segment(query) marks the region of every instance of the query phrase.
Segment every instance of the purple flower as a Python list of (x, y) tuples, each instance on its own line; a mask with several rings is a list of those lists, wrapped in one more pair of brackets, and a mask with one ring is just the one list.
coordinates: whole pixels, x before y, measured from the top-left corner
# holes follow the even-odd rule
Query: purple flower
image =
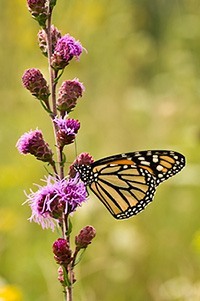
[(22, 77), (22, 82), (25, 88), (31, 92), (31, 94), (40, 100), (45, 101), (45, 103), (48, 99), (50, 94), (48, 84), (47, 86), (47, 82), (43, 76), (39, 69), (34, 68), (30, 68), (25, 71)]
[(85, 185), (78, 177), (74, 178), (71, 178), (63, 184), (63, 196), (62, 200), (68, 205), (68, 210), (67, 208), (66, 212), (68, 211), (70, 213), (75, 211), (77, 207), (81, 205), (86, 199), (87, 197), (87, 193)]
[(74, 57), (78, 60), (83, 50), (83, 48), (80, 42), (75, 40), (73, 37), (68, 34), (66, 34), (58, 40), (53, 54), (51, 58), (51, 64), (53, 68), (59, 70), (59, 69), (63, 69), (68, 65), (70, 60)]
[(80, 123), (78, 120), (70, 119), (71, 118), (65, 119), (56, 117), (54, 120), (54, 122), (57, 126), (58, 129), (57, 134), (58, 142), (59, 146), (64, 147), (64, 145), (70, 144), (73, 143), (77, 133), (80, 127)]
[(40, 130), (36, 130), (32, 131), (32, 130), (28, 132), (24, 134), (23, 134), (17, 142), (16, 146), (19, 152), (22, 154), (27, 155), (25, 154), (30, 154), (34, 155), (37, 159), (46, 162), (52, 162), (52, 158), (53, 154), (50, 148), (49, 147), (48, 143), (45, 142), (41, 131)]
[(72, 251), (70, 250), (69, 243), (65, 240), (67, 239), (59, 238), (53, 243), (52, 249), (53, 248), (54, 257), (57, 263), (65, 267), (69, 264), (72, 259), (71, 254), (72, 256)]
[(94, 227), (90, 226), (85, 226), (75, 238), (75, 243), (77, 247), (77, 249), (87, 248), (88, 245), (91, 244), (92, 239), (96, 236), (96, 231)]
[(32, 214), (29, 221), (33, 221), (41, 225), (43, 229), (46, 228), (50, 228), (54, 230), (56, 224), (56, 220), (62, 218), (63, 213), (69, 214), (75, 211), (77, 207), (81, 205), (86, 199), (87, 195), (85, 186), (83, 182), (77, 177), (72, 179), (64, 179), (60, 180), (53, 177), (49, 175), (45, 182), (48, 183), (44, 186), (37, 185), (38, 189), (36, 192), (31, 191), (31, 193), (27, 195), (27, 201), (32, 210)]
[(65, 111), (68, 113), (72, 111), (76, 105), (77, 103), (77, 99), (80, 97), (82, 97), (82, 94), (85, 89), (82, 83), (81, 84), (77, 78), (73, 79), (75, 80), (68, 80), (62, 83), (62, 84), (59, 90), (59, 96), (57, 102), (57, 106), (60, 111)]

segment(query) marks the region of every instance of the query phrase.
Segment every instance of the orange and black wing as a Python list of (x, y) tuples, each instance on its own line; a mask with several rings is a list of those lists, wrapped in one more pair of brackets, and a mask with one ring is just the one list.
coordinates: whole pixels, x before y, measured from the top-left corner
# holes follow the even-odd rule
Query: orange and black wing
[(185, 166), (185, 159), (183, 155), (173, 151), (162, 151), (157, 150), (153, 151), (145, 151), (130, 153), (116, 155), (105, 158), (92, 163), (92, 181), (90, 181), (89, 186), (95, 194), (107, 208), (114, 217), (118, 219), (128, 218), (133, 215), (135, 215), (144, 209), (153, 199), (156, 188), (160, 183), (179, 172)]
[(120, 219), (124, 219), (137, 214), (145, 208), (153, 199), (156, 188), (159, 184), (180, 171), (185, 165), (185, 159), (183, 155), (175, 151), (159, 150), (150, 150), (148, 151), (140, 151), (116, 155), (104, 158), (94, 162), (89, 165), (84, 165), (76, 166), (76, 169), (79, 173), (81, 178), (85, 184), (89, 186), (94, 193), (106, 207), (115, 218)]
[[(95, 176), (96, 180), (91, 183), (89, 187), (107, 208), (114, 217), (118, 219), (124, 219), (137, 214), (141, 211), (146, 207), (148, 203), (152, 201), (155, 191), (155, 181), (151, 174), (149, 174), (146, 170), (138, 169), (135, 165), (129, 164), (118, 164), (113, 163), (108, 165), (102, 165), (96, 166), (93, 170), (94, 174), (98, 174), (98, 176)], [(126, 162), (129, 163), (130, 161)]]

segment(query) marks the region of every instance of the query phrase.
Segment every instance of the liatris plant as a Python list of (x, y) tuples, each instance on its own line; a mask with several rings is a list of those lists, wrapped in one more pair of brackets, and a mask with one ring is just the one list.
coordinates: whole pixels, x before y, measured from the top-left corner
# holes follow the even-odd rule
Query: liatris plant
[[(52, 124), (55, 138), (56, 155), (45, 140), (40, 129), (31, 130), (20, 137), (16, 145), (21, 154), (31, 154), (37, 159), (46, 163), (53, 169), (46, 175), (43, 185), (36, 185), (38, 189), (27, 194), (27, 202), (30, 207), (32, 212), (30, 220), (36, 222), (44, 229), (49, 229), (53, 230), (57, 227), (60, 231), (60, 237), (53, 244), (53, 252), (55, 261), (59, 265), (58, 274), (58, 278), (63, 288), (65, 300), (73, 301), (72, 290), (72, 286), (75, 281), (74, 270), (75, 265), (79, 262), (82, 254), (95, 236), (95, 229), (91, 226), (87, 226), (82, 229), (79, 234), (75, 236), (75, 250), (72, 250), (70, 243), (70, 238), (72, 230), (72, 223), (69, 216), (86, 201), (87, 195), (85, 186), (74, 169), (72, 164), (69, 169), (69, 173), (65, 174), (65, 160), (66, 156), (64, 152), (66, 146), (74, 142), (80, 126), (80, 121), (68, 117), (75, 108), (79, 99), (82, 95), (85, 88), (81, 82), (76, 78), (72, 80), (66, 80), (57, 88), (64, 70), (70, 63), (74, 59), (79, 59), (84, 49), (81, 43), (68, 34), (62, 36), (60, 32), (51, 22), (53, 10), (56, 4), (56, 0), (27, 0), (27, 6), (34, 19), (38, 22), (41, 27), (38, 34), (38, 38), (39, 46), (42, 52), (47, 58), (49, 74), (49, 85), (39, 69), (31, 68), (25, 71), (22, 77), (23, 86), (38, 100), (49, 116)], [(88, 153), (82, 153), (76, 158), (75, 162), (81, 164), (90, 163), (94, 160)]]

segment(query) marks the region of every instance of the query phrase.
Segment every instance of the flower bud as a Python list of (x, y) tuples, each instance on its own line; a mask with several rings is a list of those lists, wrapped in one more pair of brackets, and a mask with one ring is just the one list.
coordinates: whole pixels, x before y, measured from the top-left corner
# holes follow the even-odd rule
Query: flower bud
[(47, 19), (47, 0), (27, 0), (27, 5), (29, 10), (32, 15), (33, 18), (36, 19), (41, 26), (44, 26)]
[(58, 146), (63, 147), (68, 144), (69, 144), (73, 143), (80, 127), (80, 122), (77, 120), (72, 119), (68, 118), (69, 119), (57, 118), (57, 116), (54, 120), (54, 122), (57, 126), (58, 129), (57, 134), (58, 142)]
[(39, 69), (33, 68), (32, 68), (25, 71), (22, 77), (22, 82), (25, 88), (30, 91), (32, 95), (36, 97), (36, 98), (45, 102), (47, 101), (50, 94), (49, 89), (49, 88), (45, 79)]
[[(42, 52), (45, 56), (48, 56), (47, 43), (47, 38), (45, 30), (44, 31), (43, 29), (38, 32), (38, 40), (39, 46)], [(61, 37), (61, 34), (59, 30), (53, 25), (51, 25), (51, 36), (52, 48), (52, 52), (54, 52), (56, 44), (57, 44), (58, 39), (62, 38)]]
[(72, 37), (68, 34), (65, 35), (58, 40), (53, 54), (51, 58), (51, 65), (55, 70), (63, 69), (68, 65), (70, 60), (74, 57), (77, 59), (79, 58), (83, 50), (82, 46), (79, 41), (77, 41)]
[(77, 103), (77, 99), (80, 97), (82, 97), (82, 94), (85, 89), (82, 83), (79, 82), (78, 79), (73, 79), (75, 80), (68, 80), (62, 83), (61, 88), (60, 86), (59, 93), (57, 102), (57, 106), (60, 111), (64, 111), (68, 113), (72, 111), (76, 105)]
[(96, 233), (96, 231), (94, 227), (90, 226), (87, 226), (83, 228), (80, 232), (75, 238), (75, 243), (78, 249), (87, 248), (88, 245), (91, 244), (92, 239), (95, 237)]
[(48, 1), (44, 0), (27, 0), (28, 9), (32, 12), (35, 13), (39, 14), (41, 13), (46, 12), (46, 2)]
[(69, 264), (72, 259), (71, 254), (72, 256), (72, 251), (70, 250), (69, 243), (65, 240), (67, 239), (59, 238), (54, 242), (53, 247), (53, 249), (54, 257), (56, 261), (59, 265), (63, 265), (65, 268)]
[(42, 133), (40, 130), (35, 130), (33, 131), (29, 131), (29, 132), (22, 135), (18, 141), (16, 145), (16, 146), (18, 150), (21, 154), (29, 154), (29, 153), (33, 155), (39, 160), (46, 162), (52, 162), (52, 158), (53, 154), (48, 144), (44, 141)]
[(65, 280), (64, 281), (64, 276), (63, 267), (61, 266), (59, 266), (58, 271), (58, 281), (62, 284), (64, 284)]

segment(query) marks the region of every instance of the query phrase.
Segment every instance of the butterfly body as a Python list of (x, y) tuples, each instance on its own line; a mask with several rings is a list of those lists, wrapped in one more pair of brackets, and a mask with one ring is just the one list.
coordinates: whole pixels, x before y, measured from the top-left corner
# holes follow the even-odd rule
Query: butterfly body
[(137, 214), (145, 208), (153, 199), (156, 189), (159, 184), (180, 171), (185, 165), (185, 157), (176, 151), (148, 150), (150, 151), (142, 151), (120, 154), (107, 157), (94, 162), (88, 165), (79, 165), (74, 168), (79, 172), (81, 180), (88, 186), (106, 207), (115, 218), (120, 219), (125, 219)]

